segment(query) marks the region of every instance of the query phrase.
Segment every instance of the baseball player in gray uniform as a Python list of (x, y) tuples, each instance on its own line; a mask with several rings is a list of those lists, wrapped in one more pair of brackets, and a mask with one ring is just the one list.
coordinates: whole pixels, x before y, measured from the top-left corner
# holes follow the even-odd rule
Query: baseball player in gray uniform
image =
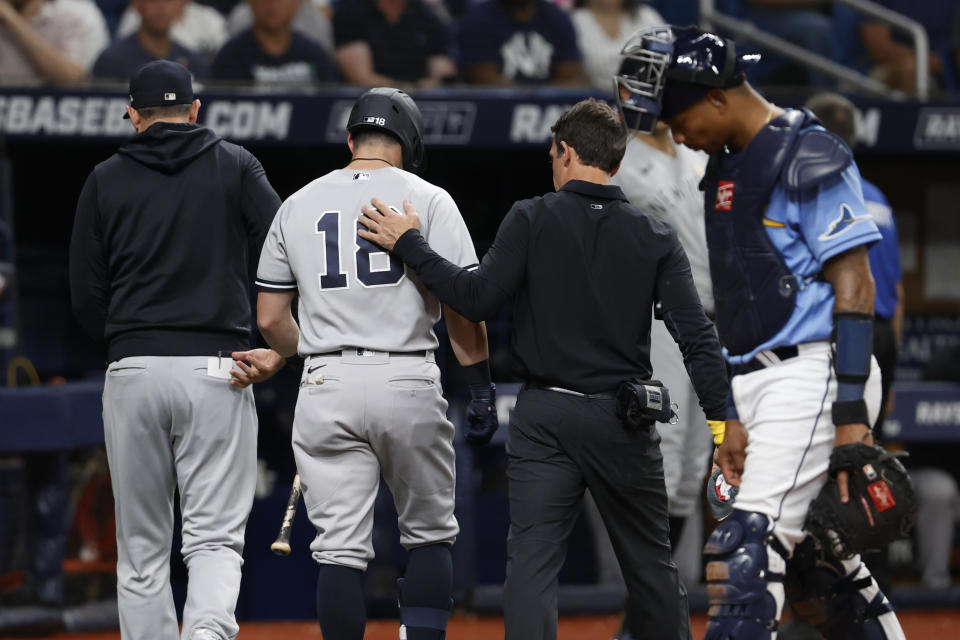
[[(439, 342), (431, 327), (440, 319), (441, 305), (397, 259), (356, 234), (361, 208), (375, 194), (401, 210), (406, 199), (424, 211), (425, 234), (443, 256), (463, 266), (476, 266), (478, 261), (467, 228), (451, 196), (413, 174), (423, 166), (422, 123), (419, 109), (410, 97), (398, 89), (376, 88), (358, 98), (348, 122), (351, 163), (308, 184), (284, 202), (267, 236), (257, 273), (259, 326), (269, 344), (284, 356), (299, 352), (305, 361), (293, 429), (292, 442), (307, 512), (318, 533), (311, 545), (312, 556), (320, 565), (317, 594), (318, 617), (325, 640), (361, 640), (366, 620), (361, 577), (372, 557), (373, 512), (381, 471), (391, 491), (398, 512), (401, 543), (411, 554), (399, 589), (401, 637), (410, 640), (442, 640), (451, 604), (452, 564), (450, 548), (460, 530), (454, 515), (454, 427), (448, 419), (433, 353)], [(470, 437), (488, 441), (496, 425), (485, 328), (445, 309), (451, 344), (460, 363), (466, 367), (474, 398)], [(299, 293), (299, 328), (289, 310), (295, 293)]]
[[(714, 306), (706, 241), (702, 191), (698, 189), (709, 156), (675, 143), (666, 124), (658, 123), (651, 134), (634, 133), (630, 136), (619, 171), (611, 178), (611, 183), (619, 186), (633, 205), (667, 223), (674, 228), (688, 258), (695, 287), (705, 312), (712, 317)], [(678, 423), (656, 423), (661, 440), (660, 448), (664, 461), (664, 476), (668, 501), (670, 540), (678, 565), (690, 571), (699, 566), (699, 557), (677, 560), (676, 553), (686, 519), (694, 514), (706, 474), (714, 440), (683, 360), (682, 354), (657, 308), (651, 327), (650, 356), (654, 376), (670, 389), (671, 400), (677, 405)], [(598, 555), (603, 561), (613, 556), (613, 552), (604, 536), (598, 536)], [(628, 622), (625, 618), (615, 638), (628, 639)]]
[[(689, 261), (695, 286), (705, 312), (711, 316), (714, 308), (706, 241), (702, 194), (699, 187), (708, 158), (706, 154), (675, 144), (666, 125), (660, 123), (652, 134), (636, 133), (630, 137), (620, 169), (610, 182), (620, 186), (633, 205), (668, 223), (675, 229)], [(671, 545), (677, 547), (684, 521), (696, 510), (711, 453), (713, 438), (684, 364), (682, 356), (663, 319), (657, 316), (651, 326), (651, 363), (654, 375), (670, 389), (671, 400), (677, 404), (678, 424), (658, 423), (667, 489)]]

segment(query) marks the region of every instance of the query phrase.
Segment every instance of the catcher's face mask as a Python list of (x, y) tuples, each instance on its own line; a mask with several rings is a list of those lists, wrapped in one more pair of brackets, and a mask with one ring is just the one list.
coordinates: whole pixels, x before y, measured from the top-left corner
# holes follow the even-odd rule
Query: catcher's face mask
[(759, 54), (738, 54), (735, 42), (694, 27), (679, 27), (661, 26), (641, 30), (632, 36), (623, 47), (621, 66), (615, 78), (615, 94), (623, 122), (630, 130), (651, 133), (657, 119), (669, 119), (681, 113), (699, 101), (712, 89), (726, 89), (742, 84), (747, 69), (759, 60)]
[(624, 124), (628, 129), (645, 133), (652, 133), (657, 120), (661, 113), (663, 91), (666, 80), (666, 71), (672, 61), (674, 36), (670, 27), (662, 26), (642, 30), (633, 35), (626, 43), (621, 51), (622, 61), (618, 72), (614, 79), (614, 92), (619, 113)]

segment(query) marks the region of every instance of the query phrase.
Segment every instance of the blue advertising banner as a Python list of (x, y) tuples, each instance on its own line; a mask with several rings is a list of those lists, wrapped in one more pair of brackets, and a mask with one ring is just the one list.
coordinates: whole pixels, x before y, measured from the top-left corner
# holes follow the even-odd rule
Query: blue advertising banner
[(884, 438), (889, 441), (918, 442), (960, 442), (960, 384), (950, 383), (918, 382), (899, 382), (894, 384), (895, 404), (893, 414), (884, 422), (883, 429)]
[(904, 317), (903, 339), (899, 349), (896, 376), (897, 381), (922, 380), (929, 363), (935, 356), (960, 346), (960, 315), (911, 315)]
[[(580, 89), (499, 89), (463, 87), (416, 92), (415, 97), (424, 114), (428, 145), (497, 148), (540, 147), (550, 140), (550, 126), (567, 107), (586, 97), (611, 98), (606, 92)], [(339, 145), (345, 140), (344, 126), (351, 105), (362, 89), (346, 87), (280, 93), (253, 89), (239, 90), (198, 86), (198, 95), (202, 102), (201, 122), (234, 142), (303, 147)], [(0, 134), (12, 141), (42, 141), (59, 140), (104, 142), (121, 139), (131, 134), (131, 125), (121, 118), (128, 98), (122, 90), (63, 90), (51, 88), (0, 87)], [(960, 150), (960, 103), (928, 104), (853, 98), (858, 107), (858, 135), (861, 149), (885, 153), (940, 153)], [(770, 95), (771, 99), (782, 106), (801, 105), (807, 95)]]

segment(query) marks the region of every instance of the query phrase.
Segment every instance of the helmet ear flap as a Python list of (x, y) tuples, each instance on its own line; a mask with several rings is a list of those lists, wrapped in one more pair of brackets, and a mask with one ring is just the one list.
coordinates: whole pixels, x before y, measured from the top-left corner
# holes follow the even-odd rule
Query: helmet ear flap
[(422, 136), (418, 135), (411, 144), (411, 150), (410, 167), (409, 171), (416, 174), (422, 173), (426, 168), (427, 164), (425, 151)]

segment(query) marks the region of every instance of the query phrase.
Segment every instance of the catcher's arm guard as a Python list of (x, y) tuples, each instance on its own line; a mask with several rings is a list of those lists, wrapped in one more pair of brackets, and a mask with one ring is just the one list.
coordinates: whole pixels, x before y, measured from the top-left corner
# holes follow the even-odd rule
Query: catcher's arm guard
[[(810, 506), (804, 528), (819, 539), (822, 549), (839, 559), (846, 559), (867, 549), (882, 547), (890, 542), (908, 536), (915, 522), (917, 514), (917, 501), (911, 479), (896, 455), (877, 446), (855, 443), (836, 447), (831, 454), (829, 470), (830, 477)], [(849, 502), (841, 503), (836, 477), (840, 470), (848, 471)]]

